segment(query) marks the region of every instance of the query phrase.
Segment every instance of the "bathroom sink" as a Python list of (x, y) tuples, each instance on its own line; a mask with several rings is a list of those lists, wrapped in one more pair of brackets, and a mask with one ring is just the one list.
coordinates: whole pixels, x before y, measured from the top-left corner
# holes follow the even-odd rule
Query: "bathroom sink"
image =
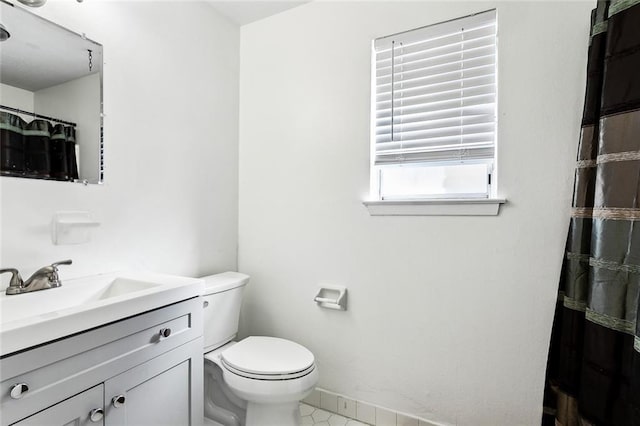
[(127, 294), (152, 289), (161, 285), (157, 283), (146, 282), (117, 277), (113, 282), (111, 282), (105, 287), (100, 289), (96, 294), (92, 296), (89, 300), (103, 300)]
[(62, 287), (28, 293), (8, 296), (3, 292), (0, 296), (0, 352), (2, 356), (111, 322), (194, 297), (201, 295), (203, 290), (203, 281), (198, 279), (151, 273), (111, 273), (63, 281)]

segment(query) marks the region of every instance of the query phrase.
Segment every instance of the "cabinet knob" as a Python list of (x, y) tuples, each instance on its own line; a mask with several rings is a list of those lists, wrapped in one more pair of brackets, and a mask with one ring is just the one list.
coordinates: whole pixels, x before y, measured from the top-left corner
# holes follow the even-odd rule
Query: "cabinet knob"
[(124, 395), (117, 395), (112, 398), (112, 403), (113, 407), (117, 408), (122, 407), (125, 403), (126, 399)]
[(98, 422), (102, 420), (104, 416), (104, 410), (101, 408), (96, 408), (91, 410), (89, 414), (89, 418), (91, 422)]
[(169, 328), (161, 328), (159, 332), (159, 337), (162, 338), (166, 338), (170, 336), (171, 334), (171, 329)]
[(12, 386), (10, 390), (10, 395), (12, 399), (19, 399), (23, 397), (25, 393), (29, 391), (29, 386), (25, 383), (17, 383)]

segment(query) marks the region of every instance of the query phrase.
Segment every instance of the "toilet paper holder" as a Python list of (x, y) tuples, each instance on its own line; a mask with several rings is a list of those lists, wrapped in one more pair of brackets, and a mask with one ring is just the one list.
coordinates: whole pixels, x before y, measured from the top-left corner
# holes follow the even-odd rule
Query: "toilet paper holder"
[(319, 290), (314, 299), (318, 306), (331, 309), (346, 311), (347, 307), (347, 288), (343, 286), (322, 286)]

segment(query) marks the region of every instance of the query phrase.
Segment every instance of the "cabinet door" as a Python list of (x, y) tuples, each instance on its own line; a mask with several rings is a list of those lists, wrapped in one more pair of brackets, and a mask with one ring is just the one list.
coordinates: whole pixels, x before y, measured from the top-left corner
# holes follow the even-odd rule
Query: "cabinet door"
[(200, 338), (193, 342), (179, 347), (119, 375), (105, 382), (105, 401), (106, 407), (105, 426), (201, 426), (203, 421), (202, 382), (202, 343)]
[(16, 426), (79, 426), (104, 425), (103, 412), (103, 384), (94, 387), (31, 416), (12, 425)]

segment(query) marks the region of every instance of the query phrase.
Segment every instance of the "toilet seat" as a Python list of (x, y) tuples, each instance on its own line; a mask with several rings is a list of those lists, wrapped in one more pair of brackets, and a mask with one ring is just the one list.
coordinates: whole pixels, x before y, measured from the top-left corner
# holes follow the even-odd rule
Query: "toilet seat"
[(223, 358), (222, 364), (226, 370), (232, 373), (245, 378), (257, 380), (264, 380), (268, 381), (277, 380), (291, 380), (300, 378), (310, 373), (315, 369), (315, 364), (302, 371), (288, 374), (261, 374), (251, 373), (236, 369), (226, 363)]
[(314, 356), (308, 349), (294, 342), (279, 338), (259, 336), (252, 336), (244, 339), (221, 353), (220, 358), (222, 366), (229, 372), (242, 377), (250, 379), (271, 381), (276, 380), (294, 380), (308, 375), (315, 369)]

